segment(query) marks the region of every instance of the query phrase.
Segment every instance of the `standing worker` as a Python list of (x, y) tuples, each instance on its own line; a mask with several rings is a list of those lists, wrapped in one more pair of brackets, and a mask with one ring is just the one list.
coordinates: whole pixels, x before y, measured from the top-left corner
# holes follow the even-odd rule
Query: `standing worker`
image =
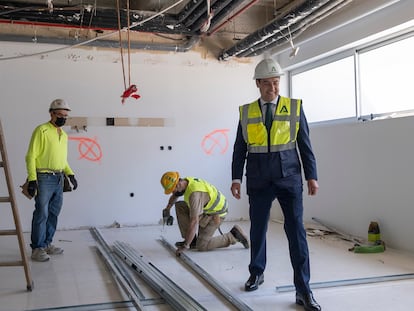
[[(178, 255), (185, 250), (191, 248), (201, 251), (208, 251), (217, 248), (227, 247), (238, 242), (242, 243), (245, 248), (249, 248), (249, 243), (247, 237), (243, 232), (240, 226), (235, 225), (228, 233), (213, 237), (214, 234), (224, 219), (228, 208), (227, 200), (223, 194), (216, 189), (216, 187), (201, 179), (192, 177), (179, 178), (179, 172), (165, 172), (160, 181), (166, 195), (171, 193), (167, 206), (163, 211), (163, 220), (172, 219), (170, 215), (170, 209), (175, 204), (177, 219), (181, 235), (185, 240), (176, 243)], [(177, 199), (184, 194), (184, 201), (177, 201)], [(171, 220), (166, 223), (172, 225)]]
[(303, 189), (301, 167), (302, 162), (309, 195), (315, 195), (318, 189), (316, 162), (311, 146), (307, 121), (302, 108), (302, 101), (279, 96), (279, 87), (280, 77), (283, 73), (278, 63), (271, 59), (264, 59), (256, 66), (254, 77), (261, 96), (257, 101), (239, 107), (240, 117), (234, 147), (232, 165), (232, 183), (231, 190), (234, 197), (240, 199), (242, 176), (245, 163), (247, 157), (246, 174), (246, 185), (249, 202), (251, 256), (249, 267), (250, 276), (245, 285), (245, 291), (255, 291), (264, 281), (264, 272), (266, 265), (266, 235), (272, 203), (276, 198), (279, 202), (284, 216), (284, 229), (288, 240), (291, 263), (294, 271), (294, 283), (296, 290), (296, 304), (303, 305), (306, 311), (318, 311), (322, 309), (315, 300), (309, 286), (310, 275), (309, 254), (306, 233), (303, 224)]
[(61, 210), (63, 202), (63, 191), (64, 173), (69, 177), (74, 191), (77, 187), (77, 181), (72, 170), (67, 161), (68, 137), (61, 127), (65, 124), (70, 108), (64, 100), (60, 99), (56, 99), (50, 105), (49, 112), (51, 118), (49, 122), (39, 125), (33, 132), (26, 156), (26, 165), (28, 177), (28, 192), (30, 196), (35, 197), (35, 209), (33, 213), (31, 236), (32, 260), (43, 262), (49, 260), (51, 255), (62, 254), (64, 250), (51, 244), (57, 227), (58, 216)]

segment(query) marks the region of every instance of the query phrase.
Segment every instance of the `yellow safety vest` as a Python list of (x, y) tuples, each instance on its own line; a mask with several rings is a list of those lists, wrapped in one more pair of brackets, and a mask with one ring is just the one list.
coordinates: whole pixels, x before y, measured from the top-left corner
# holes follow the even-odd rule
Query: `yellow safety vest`
[[(263, 120), (261, 108), (258, 100), (248, 104), (239, 107), (240, 115), (240, 120), (244, 139), (247, 144), (249, 153), (258, 153), (277, 152), (285, 150), (294, 149), (296, 146), (297, 135), (299, 128), (301, 100), (288, 98), (284, 97), (280, 97), (275, 112), (270, 132), (270, 140), (268, 138), (268, 134)], [(267, 143), (270, 142), (270, 149)]]
[(193, 192), (207, 192), (210, 197), (210, 201), (203, 207), (203, 211), (205, 214), (212, 215), (218, 214), (222, 217), (226, 215), (228, 207), (227, 200), (223, 194), (217, 190), (217, 188), (209, 183), (201, 179), (192, 177), (185, 177), (186, 180), (188, 180), (188, 184), (184, 194), (184, 200), (188, 206), (190, 205), (189, 198)]

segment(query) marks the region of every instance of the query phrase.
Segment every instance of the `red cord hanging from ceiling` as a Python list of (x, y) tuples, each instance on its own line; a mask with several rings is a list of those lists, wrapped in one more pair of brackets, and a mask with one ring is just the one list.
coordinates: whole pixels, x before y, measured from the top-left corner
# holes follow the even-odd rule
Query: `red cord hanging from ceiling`
[(130, 47), (130, 17), (129, 0), (127, 2), (127, 29), (128, 51), (128, 83), (129, 87), (127, 88), (125, 69), (123, 53), (122, 41), (122, 37), (121, 30), (122, 32), (119, 0), (117, 0), (118, 22), (119, 38), (122, 69), (123, 74), (124, 90), (123, 94), (121, 96), (121, 101), (123, 105), (126, 99), (130, 97), (137, 99), (141, 96), (137, 94), (138, 90), (137, 86), (135, 84), (131, 84), (131, 70)]

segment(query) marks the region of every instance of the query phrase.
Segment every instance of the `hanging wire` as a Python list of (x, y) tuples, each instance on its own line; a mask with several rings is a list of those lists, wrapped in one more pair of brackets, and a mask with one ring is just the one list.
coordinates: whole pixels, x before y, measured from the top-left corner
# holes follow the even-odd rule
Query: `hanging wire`
[(95, 0), (94, 5), (91, 11), (90, 12), (90, 18), (88, 28), (88, 35), (89, 35), (92, 23), (92, 20), (95, 15), (96, 17), (96, 11), (97, 5), (96, 1), (98, 0)]
[(117, 7), (118, 19), (119, 37), (120, 48), (121, 58), (122, 67), (124, 84), (124, 89), (126, 89), (127, 88), (125, 76), (125, 72), (123, 56), (122, 39), (121, 30), (121, 26), (120, 9), (119, 0), (117, 0)]
[(130, 1), (128, 0), (127, 3), (127, 26), (128, 26), (127, 30), (128, 48), (128, 75), (129, 79), (128, 81), (128, 85), (131, 85), (131, 73), (130, 50), (131, 46), (130, 39), (130, 8), (129, 3)]
[(200, 29), (201, 32), (207, 32), (210, 27), (212, 16), (213, 18), (213, 12), (211, 11), (210, 4), (210, 0), (208, 0), (206, 1), (207, 11), (206, 16), (206, 20), (203, 24)]

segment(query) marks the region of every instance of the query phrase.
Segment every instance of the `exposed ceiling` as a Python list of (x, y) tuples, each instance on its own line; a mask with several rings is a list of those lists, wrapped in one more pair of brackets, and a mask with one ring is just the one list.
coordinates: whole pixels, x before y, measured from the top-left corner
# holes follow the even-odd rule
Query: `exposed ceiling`
[(201, 47), (207, 50), (220, 60), (226, 60), (232, 57), (249, 57), (259, 55), (281, 45), (291, 44), (293, 56), (293, 40), (308, 29), (326, 17), (337, 12), (353, 0), (317, 0), (311, 1), (295, 0), (291, 1), (287, 0), (34, 0), (28, 1), (20, 0), (0, 1), (0, 41), (12, 41), (67, 44), (72, 45), (90, 45), (117, 48), (120, 43), (133, 49), (140, 49), (184, 52)]

